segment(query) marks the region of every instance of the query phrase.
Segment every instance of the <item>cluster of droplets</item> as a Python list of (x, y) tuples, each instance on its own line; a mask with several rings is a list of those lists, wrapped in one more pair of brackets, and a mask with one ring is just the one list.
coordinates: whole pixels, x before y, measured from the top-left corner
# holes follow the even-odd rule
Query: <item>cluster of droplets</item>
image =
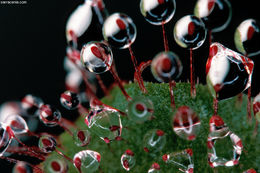
[[(124, 13), (115, 13), (108, 16), (102, 0), (86, 0), (69, 17), (66, 28), (66, 35), (68, 43), (67, 54), (64, 65), (67, 71), (66, 84), (67, 91), (60, 95), (60, 104), (68, 110), (76, 110), (83, 116), (87, 129), (77, 129), (74, 124), (63, 118), (60, 111), (51, 105), (44, 103), (42, 99), (32, 95), (27, 95), (18, 103), (9, 103), (1, 106), (0, 143), (0, 157), (12, 162), (10, 158), (4, 156), (12, 140), (16, 139), (22, 146), (28, 149), (27, 153), (44, 161), (49, 153), (57, 152), (62, 158), (48, 160), (46, 170), (53, 172), (68, 172), (67, 160), (72, 163), (79, 172), (94, 172), (100, 169), (101, 156), (98, 152), (87, 149), (77, 152), (72, 159), (64, 154), (58, 140), (50, 134), (37, 135), (30, 131), (27, 123), (22, 116), (30, 120), (38, 117), (47, 127), (60, 126), (70, 134), (77, 146), (86, 148), (91, 141), (91, 135), (96, 135), (108, 145), (112, 142), (125, 140), (122, 135), (122, 131), (128, 129), (122, 123), (121, 118), (126, 116), (133, 123), (142, 124), (155, 118), (153, 102), (144, 96), (140, 96), (131, 98), (126, 91), (114, 67), (112, 48), (123, 49), (128, 49), (135, 69), (134, 77), (143, 93), (147, 93), (142, 77), (142, 71), (150, 65), (153, 76), (160, 82), (168, 82), (170, 88), (171, 104), (174, 111), (172, 122), (172, 129), (180, 138), (193, 142), (199, 134), (201, 123), (198, 115), (189, 106), (180, 106), (175, 111), (175, 104), (173, 92), (175, 82), (180, 76), (183, 70), (181, 58), (169, 49), (164, 26), (173, 18), (176, 8), (176, 0), (140, 0), (140, 10), (146, 21), (154, 25), (161, 25), (165, 50), (157, 54), (152, 61), (138, 64), (131, 47), (136, 38), (137, 30), (133, 20)], [(210, 47), (209, 56), (206, 67), (207, 83), (210, 91), (214, 98), (214, 107), (215, 111), (209, 122), (210, 127), (207, 144), (208, 152), (208, 162), (211, 167), (224, 166), (233, 166), (238, 164), (243, 148), (242, 141), (236, 134), (232, 132), (217, 113), (217, 102), (237, 95), (250, 87), (254, 63), (248, 56), (259, 54), (259, 23), (253, 19), (246, 20), (240, 24), (235, 32), (235, 44), (238, 50), (242, 55), (216, 42), (211, 44), (211, 32), (219, 32), (227, 27), (231, 19), (231, 4), (226, 0), (198, 0), (194, 10), (194, 14), (187, 15), (178, 20), (173, 29), (174, 39), (179, 46), (190, 50), (190, 72), (191, 92), (192, 98), (196, 97), (196, 88), (194, 82), (194, 73), (192, 55), (192, 51), (200, 47), (205, 42), (207, 34), (210, 34)], [(107, 95), (107, 89), (103, 84), (100, 75), (109, 70), (127, 100), (127, 109), (122, 111), (102, 103), (96, 96), (96, 89), (93, 79), (97, 79), (103, 91)], [(189, 148), (185, 150), (162, 155), (162, 160), (167, 164), (173, 164), (180, 172), (194, 173), (193, 150)], [(167, 142), (166, 132), (159, 129), (150, 129), (143, 137), (143, 151), (153, 156), (160, 154)], [(97, 16), (98, 25), (102, 26), (102, 31), (104, 40), (88, 42), (81, 47), (79, 43), (80, 38), (88, 29), (92, 23), (93, 15)], [(121, 156), (121, 165), (124, 170), (129, 171), (136, 166), (135, 153), (128, 148)], [(233, 153), (231, 158), (226, 158), (216, 154), (217, 144), (226, 139), (231, 140)], [(22, 143), (16, 135), (26, 134), (39, 138), (38, 147), (30, 147)], [(14, 172), (32, 172), (31, 168), (38, 171), (42, 169), (19, 161), (14, 168)], [(258, 94), (253, 103), (253, 109), (258, 123), (260, 120), (260, 98)], [(148, 173), (157, 173), (162, 172), (158, 163), (155, 162), (147, 169)], [(248, 169), (245, 173), (253, 173), (254, 169)], [(82, 104), (89, 102), (89, 109)], [(86, 88), (80, 88), (83, 82)]]

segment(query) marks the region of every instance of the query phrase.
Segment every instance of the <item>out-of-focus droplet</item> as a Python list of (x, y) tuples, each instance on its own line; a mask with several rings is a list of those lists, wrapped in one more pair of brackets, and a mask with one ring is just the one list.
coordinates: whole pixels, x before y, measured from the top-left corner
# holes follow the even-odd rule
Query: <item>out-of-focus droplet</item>
[(153, 114), (154, 110), (154, 107), (152, 102), (147, 98), (142, 96), (138, 96), (138, 97), (132, 99), (128, 104), (128, 108), (127, 113), (129, 118), (134, 121), (138, 123), (142, 123), (150, 119)]
[(195, 140), (198, 135), (200, 128), (200, 122), (199, 118), (193, 110), (187, 106), (180, 106), (174, 116), (173, 121), (173, 129), (176, 134), (180, 137), (187, 140)]
[(173, 164), (182, 172), (189, 173), (193, 173), (194, 168), (193, 159), (193, 153), (192, 149), (187, 149), (179, 152), (175, 152), (168, 154), (163, 155), (162, 157), (163, 161), (167, 163), (168, 164)]
[(142, 14), (146, 20), (150, 23), (154, 25), (159, 25), (167, 23), (171, 20), (174, 14), (176, 9), (176, 5), (175, 0), (141, 0), (140, 3), (140, 9)]
[(144, 151), (149, 153), (152, 154), (156, 153), (162, 150), (164, 147), (166, 143), (166, 138), (165, 133), (161, 130), (157, 129), (153, 129), (149, 131), (144, 135), (143, 143)]
[(234, 39), (235, 45), (238, 51), (247, 56), (252, 56), (256, 55), (260, 53), (260, 47), (259, 49), (260, 41), (260, 23), (254, 19), (248, 19), (244, 21), (237, 27), (237, 28), (235, 32)]
[(210, 53), (207, 62), (206, 66), (207, 84), (212, 95), (219, 100), (227, 99), (236, 95), (242, 92), (251, 86), (251, 80), (254, 64), (251, 59), (247, 58), (240, 54), (225, 47), (219, 43), (213, 43), (210, 47)]
[(95, 134), (107, 143), (108, 143), (111, 141), (116, 139), (116, 138), (121, 136), (122, 132), (122, 125), (121, 121), (120, 114), (119, 112), (110, 110), (106, 110), (105, 108), (100, 108), (102, 109), (91, 109), (90, 113), (86, 116), (85, 121), (86, 124), (91, 132)]
[(28, 94), (22, 99), (21, 104), (22, 108), (26, 115), (31, 116), (35, 116), (35, 117), (39, 115), (39, 109), (42, 104), (43, 106), (43, 102), (42, 99), (38, 97), (31, 94)]
[(124, 14), (120, 13), (115, 13), (111, 15), (105, 20), (105, 22), (103, 26), (103, 36), (106, 41), (112, 46), (120, 49), (124, 49), (129, 47), (135, 40), (137, 31), (134, 23), (130, 17)]
[(46, 161), (44, 162), (48, 162), (44, 164), (44, 170), (50, 173), (67, 173), (68, 171), (68, 164), (64, 158), (60, 156), (56, 156), (49, 159)]
[(23, 112), (21, 105), (21, 103), (19, 102), (13, 101), (9, 101), (11, 102), (4, 102), (4, 103), (0, 105), (0, 122), (2, 122), (10, 115), (18, 114), (22, 114)]
[(160, 82), (168, 82), (172, 80), (175, 80), (181, 75), (183, 67), (181, 62), (178, 56), (174, 53), (169, 51), (170, 52), (161, 52), (155, 56), (152, 62), (151, 66), (151, 70), (154, 77)]
[(72, 110), (77, 108), (80, 103), (78, 95), (76, 93), (69, 91), (65, 91), (65, 92), (61, 94), (60, 99), (60, 103), (61, 101), (62, 106), (69, 110)]
[(127, 171), (129, 171), (135, 166), (136, 160), (134, 156), (134, 153), (129, 149), (127, 150), (126, 150), (124, 154), (121, 156), (121, 164), (123, 168)]
[(206, 31), (205, 26), (201, 19), (193, 15), (187, 15), (178, 20), (174, 27), (174, 33), (173, 31), (175, 41), (176, 41), (178, 45), (184, 48), (195, 49), (199, 48), (204, 42), (206, 38)]
[(8, 147), (12, 140), (12, 136), (10, 135), (6, 129), (5, 124), (4, 126), (1, 122), (0, 124), (0, 156), (4, 156), (3, 155)]
[(98, 152), (90, 150), (84, 150), (75, 154), (73, 159), (73, 163), (76, 168), (81, 172), (86, 172), (91, 173), (97, 171), (99, 167), (101, 159), (101, 155)]
[(49, 135), (46, 135), (42, 136), (39, 140), (38, 145), (41, 151), (45, 153), (49, 153), (54, 151), (56, 149), (57, 143), (54, 137), (53, 137)]
[(258, 173), (252, 168), (250, 169), (249, 169), (243, 172), (244, 173)]
[(18, 161), (14, 166), (12, 170), (12, 173), (33, 173), (33, 171), (32, 167), (27, 164), (26, 162), (22, 161)]
[[(66, 24), (66, 36), (68, 44), (77, 48), (78, 39), (85, 34), (88, 29), (92, 25), (100, 26), (101, 27), (104, 22), (105, 17), (106, 19), (107, 13), (103, 0), (97, 0), (99, 1), (93, 0), (85, 0), (83, 4), (79, 5), (72, 13), (69, 17)], [(97, 18), (97, 21), (92, 19), (94, 19)], [(94, 27), (97, 28), (99, 27)]]
[(15, 135), (23, 134), (27, 133), (29, 129), (28, 128), (26, 121), (19, 115), (15, 114), (16, 115), (10, 115), (3, 121), (6, 125), (10, 127)]
[(155, 162), (155, 164), (154, 162), (148, 171), (148, 173), (160, 173), (161, 172), (160, 169), (160, 165), (159, 164)]
[[(210, 132), (208, 136), (207, 146), (208, 148), (208, 162), (211, 167), (225, 166), (228, 167), (236, 165), (239, 163), (240, 155), (241, 157), (243, 147), (241, 139), (235, 134), (228, 129), (228, 128), (221, 117), (217, 115), (213, 115), (210, 120)], [(222, 149), (225, 145), (225, 150), (221, 149), (219, 149), (219, 145)]]
[(111, 67), (113, 60), (112, 50), (111, 50), (109, 46), (102, 42), (90, 42), (83, 46), (83, 47), (81, 51), (81, 61), (84, 67), (90, 71), (91, 72), (98, 74), (103, 73), (109, 70)]
[(59, 122), (61, 118), (61, 114), (59, 110), (50, 105), (46, 104), (45, 104), (40, 107), (40, 113), (39, 117), (40, 119), (45, 125), (50, 127), (58, 125)]
[(254, 99), (253, 104), (253, 108), (254, 114), (258, 122), (260, 122), (260, 92)]
[(207, 28), (213, 32), (219, 32), (225, 29), (229, 24), (231, 20), (232, 16), (232, 8), (230, 2), (227, 0), (198, 0), (195, 6), (194, 10), (194, 14), (198, 17), (202, 19), (205, 24)]
[(87, 130), (76, 130), (73, 135), (74, 142), (76, 145), (81, 147), (86, 146), (90, 143), (91, 137), (91, 135), (89, 131)]

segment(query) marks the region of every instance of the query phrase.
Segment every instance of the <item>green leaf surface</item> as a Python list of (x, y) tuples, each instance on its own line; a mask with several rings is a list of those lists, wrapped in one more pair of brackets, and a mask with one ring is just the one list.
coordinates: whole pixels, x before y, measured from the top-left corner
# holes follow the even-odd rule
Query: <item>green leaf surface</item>
[[(213, 170), (208, 164), (207, 151), (207, 138), (209, 131), (209, 120), (213, 112), (213, 98), (210, 94), (207, 87), (202, 85), (197, 85), (197, 95), (195, 99), (191, 98), (190, 93), (190, 84), (186, 83), (177, 83), (174, 92), (176, 108), (184, 105), (188, 106), (194, 110), (200, 118), (201, 124), (200, 133), (194, 141), (187, 141), (182, 139), (175, 134), (172, 128), (172, 121), (174, 113), (170, 105), (169, 85), (164, 83), (147, 83), (146, 81), (145, 86), (148, 90), (148, 94), (143, 94), (136, 84), (132, 83), (125, 85), (125, 89), (131, 97), (144, 95), (150, 99), (154, 105), (154, 114), (155, 118), (142, 124), (137, 124), (131, 121), (126, 117), (121, 117), (122, 122), (124, 127), (122, 133), (123, 141), (113, 141), (110, 145), (110, 149), (106, 143), (93, 134), (90, 144), (86, 147), (77, 147), (72, 138), (68, 133), (61, 134), (59, 142), (62, 144), (64, 154), (72, 158), (79, 151), (89, 149), (99, 152), (101, 155), (101, 160), (100, 167), (104, 173), (111, 173), (126, 172), (122, 167), (120, 163), (121, 156), (126, 149), (130, 149), (135, 153), (136, 163), (135, 167), (128, 172), (137, 173), (146, 173), (154, 161), (159, 163), (162, 173), (175, 172), (181, 172), (173, 165), (164, 163), (161, 155), (183, 150), (187, 148), (192, 148), (193, 152), (194, 172), (201, 173), (222, 172), (233, 173), (241, 173), (249, 168), (253, 168), (257, 171), (260, 171), (260, 151), (259, 147), (260, 141), (259, 135), (255, 136), (253, 135), (255, 124), (254, 118), (250, 124), (247, 120), (247, 114), (246, 109), (247, 99), (245, 95), (240, 103), (237, 97), (219, 102), (219, 114), (230, 128), (230, 130), (239, 136), (242, 140), (244, 147), (240, 161), (238, 165), (231, 167), (218, 167)], [(167, 143), (162, 151), (153, 155), (144, 152), (143, 147), (143, 137), (145, 133), (152, 129), (161, 129), (166, 133)], [(120, 90), (116, 87), (110, 93), (110, 95), (102, 99), (103, 102), (125, 112), (127, 107), (127, 102)], [(79, 118), (76, 122), (78, 129), (86, 129), (88, 128), (84, 122), (83, 118)], [(233, 149), (226, 143), (222, 144), (216, 149), (224, 152)], [(69, 162), (69, 172), (78, 172)], [(47, 160), (58, 156), (54, 153), (49, 156)]]

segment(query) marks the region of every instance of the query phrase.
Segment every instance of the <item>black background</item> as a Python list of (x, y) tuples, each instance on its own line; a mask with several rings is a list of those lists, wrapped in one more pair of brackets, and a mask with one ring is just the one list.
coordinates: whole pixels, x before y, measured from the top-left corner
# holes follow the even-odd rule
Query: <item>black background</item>
[[(6, 101), (21, 99), (25, 94), (30, 93), (38, 95), (47, 103), (53, 104), (59, 107), (59, 94), (64, 91), (64, 84), (65, 72), (63, 68), (63, 60), (66, 48), (65, 29), (66, 21), (71, 12), (83, 1), (77, 0), (27, 0), (27, 4), (23, 5), (0, 5), (0, 104)], [(152, 25), (145, 21), (140, 12), (139, 5), (139, 0), (104, 0), (109, 13), (118, 12), (123, 12), (130, 16), (134, 21), (138, 30), (136, 41), (133, 45), (133, 49), (139, 62), (151, 59), (159, 52), (164, 50), (161, 27)], [(230, 0), (233, 10), (232, 20), (227, 29), (219, 33), (214, 34), (214, 41), (217, 41), (236, 51), (234, 44), (234, 36), (235, 28), (245, 19), (252, 18), (260, 20), (258, 1), (254, 0), (238, 1), (240, 0)], [(172, 32), (174, 25), (178, 19), (185, 15), (192, 14), (196, 0), (176, 0), (177, 7), (176, 12), (172, 20), (166, 25), (166, 29), (170, 47), (170, 50), (178, 54), (182, 61), (184, 68), (181, 78), (182, 81), (187, 80), (189, 76), (189, 51), (179, 47), (174, 41)], [(127, 50), (113, 50), (116, 66), (121, 78), (125, 80), (133, 80), (133, 72), (130, 56)], [(195, 51), (195, 72), (200, 79), (200, 83), (205, 83), (205, 65), (208, 53), (207, 40), (201, 48)], [(260, 88), (257, 84), (257, 74), (259, 74), (260, 59), (259, 55), (252, 58), (255, 62), (255, 67), (253, 77), (253, 95), (257, 94)], [(101, 34), (95, 31), (90, 31), (90, 36), (85, 41), (101, 39)], [(107, 83), (111, 78), (108, 73), (102, 76)], [(146, 80), (153, 80), (150, 74), (143, 75)], [(6, 162), (0, 162), (0, 167), (5, 167)]]

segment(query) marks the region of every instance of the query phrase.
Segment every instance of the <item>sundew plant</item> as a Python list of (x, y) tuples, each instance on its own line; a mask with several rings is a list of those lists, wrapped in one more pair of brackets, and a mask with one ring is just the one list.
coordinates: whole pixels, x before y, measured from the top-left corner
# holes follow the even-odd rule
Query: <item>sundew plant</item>
[[(51, 173), (63, 173), (70, 172), (89, 173), (93, 172), (106, 173), (131, 172), (166, 173), (170, 172), (199, 173), (215, 172), (220, 173), (255, 173), (260, 171), (259, 127), (260, 117), (260, 102), (259, 85), (257, 85), (257, 69), (259, 65), (260, 43), (260, 24), (256, 16), (250, 16), (246, 13), (242, 13), (244, 8), (256, 9), (247, 4), (243, 7), (230, 0), (196, 0), (184, 2), (177, 0), (149, 0), (121, 1), (85, 0), (80, 2), (75, 2), (62, 14), (64, 22), (58, 33), (62, 33), (63, 40), (62, 47), (63, 57), (59, 63), (64, 69), (63, 77), (53, 74), (63, 86), (56, 95), (36, 93), (26, 93), (15, 100), (4, 100), (0, 106), (0, 152), (1, 166), (6, 169), (11, 166), (14, 173), (46, 172)], [(43, 47), (37, 46), (39, 55), (48, 50), (48, 44)], [(50, 61), (44, 70), (48, 71), (56, 61)], [(28, 1), (24, 6), (34, 8), (34, 3)], [(47, 79), (37, 76), (42, 82), (51, 85)], [(11, 8), (12, 3), (3, 7)], [(39, 87), (41, 91), (49, 88)], [(50, 36), (49, 42), (55, 39)], [(49, 27), (54, 30), (54, 26)]]

